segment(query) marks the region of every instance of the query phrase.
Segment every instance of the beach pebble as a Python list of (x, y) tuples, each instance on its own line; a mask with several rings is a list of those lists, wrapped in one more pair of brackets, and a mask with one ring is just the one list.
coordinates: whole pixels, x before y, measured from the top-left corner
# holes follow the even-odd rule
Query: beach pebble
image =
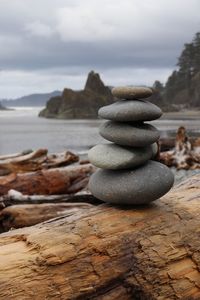
[(105, 139), (120, 145), (136, 147), (144, 147), (149, 145), (155, 142), (159, 139), (159, 132), (156, 128), (149, 124), (137, 123), (124, 123), (109, 121), (107, 121), (101, 125), (99, 131), (102, 137), (106, 138)]
[(140, 100), (130, 101), (131, 100), (124, 101), (122, 100), (117, 102), (110, 105), (105, 106), (99, 109), (98, 114), (101, 118), (102, 118), (110, 120), (123, 122), (136, 121), (149, 121), (157, 119), (162, 115), (162, 113), (161, 109), (157, 106), (147, 101)]
[(174, 181), (174, 177), (172, 173), (169, 168), (162, 164), (158, 162), (153, 161), (149, 161), (145, 164), (133, 170), (99, 170), (91, 176), (89, 183), (89, 188), (93, 195), (97, 198), (103, 201), (110, 203), (125, 205), (135, 205), (146, 204), (159, 198), (169, 191), (172, 186)]
[(154, 158), (158, 155), (159, 147), (157, 142), (155, 143), (154, 143), (150, 145), (152, 152), (152, 158), (151, 156), (152, 160)]
[(144, 164), (147, 160), (151, 159), (153, 155), (152, 147), (151, 146), (138, 148), (124, 147), (114, 144), (99, 144), (89, 150), (88, 156), (91, 163), (99, 168), (116, 170), (117, 169), (124, 169), (133, 168), (140, 165)]
[(147, 87), (116, 87), (112, 89), (112, 93), (114, 97), (122, 99), (132, 99), (130, 100), (137, 99), (141, 99), (150, 97), (153, 93), (152, 89)]

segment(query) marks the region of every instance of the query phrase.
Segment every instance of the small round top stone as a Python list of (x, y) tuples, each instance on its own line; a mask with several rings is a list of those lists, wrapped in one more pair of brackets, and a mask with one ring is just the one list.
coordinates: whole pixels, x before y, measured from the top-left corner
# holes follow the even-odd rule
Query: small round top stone
[(141, 99), (150, 97), (153, 94), (153, 90), (151, 88), (145, 87), (116, 87), (112, 89), (112, 93), (114, 97), (122, 99), (132, 100), (137, 99)]

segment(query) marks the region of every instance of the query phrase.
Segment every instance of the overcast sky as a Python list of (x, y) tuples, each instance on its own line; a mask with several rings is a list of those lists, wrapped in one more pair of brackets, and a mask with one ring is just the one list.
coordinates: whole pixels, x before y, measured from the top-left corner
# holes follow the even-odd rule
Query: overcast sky
[(200, 0), (125, 0), (121, 1), (113, 0), (0, 0), (0, 98), (9, 97), (16, 97), (35, 92), (47, 92), (66, 87), (77, 89), (83, 88), (87, 74), (91, 70), (99, 72), (104, 82), (108, 85), (140, 84), (145, 85), (151, 85), (157, 78), (164, 83), (175, 66), (179, 55), (185, 43), (191, 41), (195, 33), (200, 30)]

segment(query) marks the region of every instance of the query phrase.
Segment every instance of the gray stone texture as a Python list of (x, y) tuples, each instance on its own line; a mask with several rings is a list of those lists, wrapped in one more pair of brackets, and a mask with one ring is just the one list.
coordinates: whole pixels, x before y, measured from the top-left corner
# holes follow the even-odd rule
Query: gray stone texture
[(118, 122), (108, 121), (103, 124), (100, 127), (99, 131), (102, 137), (106, 138), (105, 139), (120, 145), (135, 147), (144, 147), (149, 145), (155, 142), (159, 139), (159, 132), (156, 128), (149, 124), (139, 123), (124, 123)]
[(146, 164), (132, 170), (99, 170), (91, 176), (89, 183), (89, 188), (93, 195), (99, 199), (106, 202), (111, 203), (125, 205), (137, 205), (146, 204), (159, 198), (169, 191), (172, 186), (174, 181), (174, 177), (169, 168), (162, 164), (158, 162), (152, 161), (148, 161)]
[(162, 113), (161, 109), (157, 106), (147, 101), (139, 100), (129, 101), (131, 100), (127, 100), (125, 101), (119, 101), (110, 105), (105, 106), (99, 109), (98, 114), (100, 117), (106, 119), (115, 121), (126, 122), (133, 121), (131, 122), (140, 121), (149, 121), (157, 119), (162, 115)]
[(124, 169), (133, 168), (143, 164), (148, 160), (152, 158), (153, 154), (154, 153), (151, 145), (146, 147), (136, 148), (121, 146), (114, 144), (99, 144), (94, 147), (89, 151), (88, 156), (92, 164), (100, 168), (107, 169), (117, 170), (118, 169)]

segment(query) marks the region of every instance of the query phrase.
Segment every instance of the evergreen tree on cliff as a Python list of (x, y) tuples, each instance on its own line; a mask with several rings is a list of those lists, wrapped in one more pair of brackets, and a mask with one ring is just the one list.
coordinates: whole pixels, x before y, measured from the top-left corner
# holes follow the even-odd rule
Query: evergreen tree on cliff
[(196, 107), (194, 108), (200, 107), (200, 32), (198, 32), (191, 43), (186, 43), (178, 59), (177, 69), (173, 71), (169, 77), (163, 90), (161, 91), (159, 90), (159, 86), (155, 86), (156, 82), (155, 81), (154, 87), (159, 94), (160, 98), (160, 102), (164, 109), (168, 110), (172, 110), (173, 106), (180, 107), (191, 108)]

